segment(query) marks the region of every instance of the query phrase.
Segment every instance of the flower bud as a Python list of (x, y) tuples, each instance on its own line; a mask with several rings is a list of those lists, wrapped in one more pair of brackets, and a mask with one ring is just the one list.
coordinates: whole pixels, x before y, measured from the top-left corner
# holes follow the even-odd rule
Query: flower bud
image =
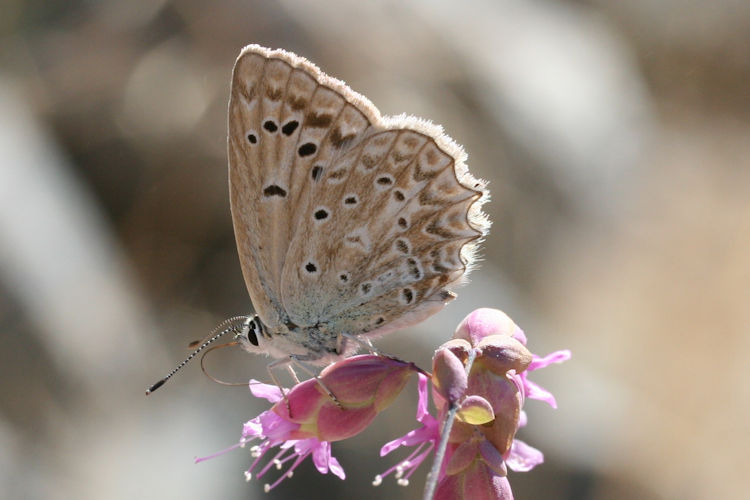
[(480, 352), (475, 362), (486, 368), (488, 370), (498, 375), (503, 375), (512, 369), (519, 374), (528, 367), (532, 360), (532, 354), (522, 343), (512, 337), (504, 335), (492, 335), (483, 338), (476, 347)]
[(477, 346), (483, 338), (492, 335), (504, 335), (514, 337), (525, 345), (526, 341), (524, 333), (504, 312), (496, 309), (484, 308), (480, 308), (469, 314), (458, 326), (453, 336), (454, 339), (462, 339), (466, 340), (473, 346)]
[(411, 375), (416, 369), (413, 364), (378, 355), (364, 355), (348, 358), (331, 365), (322, 371), (319, 380), (310, 379), (297, 385), (286, 395), (286, 399), (276, 403), (271, 410), (284, 419), (300, 425), (297, 430), (286, 439), (302, 439), (314, 437), (321, 441), (337, 441), (356, 435), (367, 427), (378, 413), (387, 407), (401, 391)]
[(440, 349), (447, 349), (449, 350), (460, 359), (462, 363), (465, 363), (467, 359), (472, 348), (472, 345), (467, 341), (463, 339), (452, 339), (440, 345)]
[(433, 386), (438, 393), (451, 404), (458, 402), (463, 396), (467, 387), (467, 376), (463, 362), (450, 350), (441, 348), (436, 353), (433, 359)]

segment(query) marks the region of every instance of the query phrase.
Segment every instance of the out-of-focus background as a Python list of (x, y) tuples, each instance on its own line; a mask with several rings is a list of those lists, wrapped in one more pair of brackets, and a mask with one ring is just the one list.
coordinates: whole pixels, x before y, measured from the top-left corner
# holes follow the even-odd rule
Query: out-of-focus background
[[(485, 207), (495, 223), (483, 249), (484, 261), (452, 305), (420, 326), (384, 339), (381, 349), (427, 366), (433, 349), (448, 338), (463, 315), (480, 306), (503, 308), (527, 333), (534, 353), (570, 348), (574, 359), (534, 374), (534, 379), (557, 395), (559, 410), (528, 401), (529, 424), (521, 438), (545, 452), (546, 463), (529, 473), (509, 475), (518, 499), (746, 499), (750, 438), (750, 290), (750, 3), (741, 0), (435, 1), (334, 2), (153, 0), (56, 2), (4, 0), (0, 20), (0, 486), (7, 499), (262, 498), (262, 484), (243, 481), (251, 456), (243, 449), (195, 466), (191, 460), (237, 442), (242, 422), (266, 408), (243, 389), (214, 385), (194, 363), (149, 399), (143, 390), (185, 356), (187, 342), (201, 337), (226, 316), (251, 312), (235, 249), (228, 204), (226, 164), (226, 111), (230, 70), (241, 47), (250, 42), (293, 50), (366, 95), (386, 114), (410, 113), (433, 119), (468, 150), (470, 170), (491, 182), (492, 202)], [(410, 488), (397, 487), (392, 479), (373, 489), (371, 479), (398, 459), (377, 457), (380, 445), (414, 427), (414, 386), (364, 434), (333, 447), (349, 478), (321, 477), (308, 462), (268, 498), (418, 498), (424, 477), (415, 474)], [(228, 380), (266, 378), (266, 361), (225, 349), (207, 359), (213, 374)]]

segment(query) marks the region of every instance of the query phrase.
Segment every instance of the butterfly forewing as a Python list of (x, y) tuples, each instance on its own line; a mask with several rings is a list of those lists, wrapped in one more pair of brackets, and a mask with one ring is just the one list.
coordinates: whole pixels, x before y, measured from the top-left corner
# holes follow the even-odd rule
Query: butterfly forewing
[(422, 320), (454, 297), (446, 288), (466, 274), (474, 244), (485, 232), (488, 224), (480, 209), (485, 187), (465, 170), (462, 149), (446, 137), (438, 127), (413, 117), (383, 117), (369, 101), (303, 59), (286, 52), (250, 46), (242, 51), (234, 70), (229, 118), (229, 147), (232, 214), (244, 276), (256, 311), (272, 332), (290, 327), (321, 327), (332, 335), (381, 333)]
[[(265, 71), (267, 59), (259, 55), (246, 54), (237, 61), (233, 74), (229, 111), (228, 155), (229, 159), (230, 199), (234, 228), (242, 270), (252, 302), (257, 312), (267, 324), (277, 324), (282, 321), (282, 310), (279, 286), (283, 256), (269, 251), (269, 247), (277, 246), (288, 247), (288, 206), (285, 202), (289, 191), (288, 181), (284, 179), (283, 167), (277, 165), (276, 155), (269, 140), (264, 136), (263, 125), (265, 114), (269, 112), (265, 105), (269, 91), (273, 96), (272, 88), (267, 84)], [(284, 221), (281, 227), (273, 221)], [(276, 230), (268, 231), (274, 225)]]

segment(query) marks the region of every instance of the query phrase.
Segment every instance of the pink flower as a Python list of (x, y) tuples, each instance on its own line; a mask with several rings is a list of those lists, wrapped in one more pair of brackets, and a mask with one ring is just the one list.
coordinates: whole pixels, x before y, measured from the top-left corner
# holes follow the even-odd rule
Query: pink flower
[[(457, 328), (453, 338), (438, 349), (433, 358), (433, 373), (429, 378), (412, 364), (384, 356), (366, 355), (344, 359), (325, 368), (318, 378), (305, 381), (288, 390), (254, 381), (249, 384), (252, 394), (274, 404), (271, 408), (244, 424), (240, 442), (228, 450), (254, 443), (250, 449), (254, 460), (246, 473), (247, 479), (263, 477), (273, 466), (282, 473), (264, 489), (269, 492), (289, 476), (308, 456), (322, 474), (331, 473), (344, 480), (344, 470), (331, 453), (331, 443), (354, 436), (366, 428), (379, 412), (387, 408), (401, 391), (413, 372), (417, 372), (419, 397), (416, 415), (419, 427), (381, 447), (381, 457), (402, 446), (415, 447), (408, 456), (375, 478), (373, 485), (379, 485), (386, 476), (394, 475), (400, 485), (408, 485), (410, 476), (428, 458), (438, 454), (430, 489), (438, 500), (449, 499), (512, 500), (513, 496), (507, 477), (507, 468), (517, 471), (528, 471), (544, 461), (542, 452), (514, 438), (517, 430), (528, 422), (523, 407), (526, 398), (543, 400), (555, 408), (557, 403), (551, 393), (528, 379), (529, 372), (570, 359), (570, 351), (558, 351), (544, 357), (533, 354), (526, 348), (526, 336), (507, 315), (495, 309), (478, 309), (466, 317)], [(428, 411), (428, 384), (431, 380), (436, 417)], [(199, 459), (196, 463), (221, 454), (227, 450)]]
[(460, 499), (483, 500), (512, 500), (513, 496), (506, 474), (505, 464), (502, 456), (487, 440), (473, 439), (457, 446), (446, 466), (433, 500), (451, 500)]
[[(376, 484), (395, 471), (400, 484), (408, 484), (408, 478), (427, 456), (432, 453), (440, 439), (440, 425), (451, 407), (456, 407), (456, 419), (451, 430), (437, 485), (435, 499), (513, 499), (505, 466), (517, 471), (526, 471), (543, 462), (543, 453), (514, 438), (517, 429), (526, 424), (526, 416), (522, 409), (525, 398), (540, 399), (555, 407), (555, 400), (549, 392), (528, 380), (527, 372), (569, 359), (570, 351), (559, 351), (543, 358), (532, 354), (525, 348), (526, 336), (507, 315), (495, 309), (478, 309), (465, 318), (458, 327), (453, 339), (439, 348), (433, 359), (433, 399), (438, 410), (438, 419), (427, 414), (426, 379), (420, 378), (420, 403), (417, 418), (422, 427), (386, 444), (381, 451), (382, 456), (401, 445), (417, 447), (409, 457), (376, 478)], [(468, 376), (465, 364), (473, 352), (474, 359)]]
[[(266, 399), (274, 404), (271, 409), (244, 424), (240, 443), (217, 454), (195, 460), (200, 462), (256, 440), (261, 441), (250, 449), (254, 461), (246, 473), (246, 477), (249, 481), (254, 473), (260, 479), (274, 466), (284, 472), (274, 483), (265, 485), (265, 491), (273, 490), (284, 478), (291, 477), (295, 469), (310, 455), (317, 470), (323, 474), (330, 472), (344, 480), (345, 476), (343, 468), (331, 454), (331, 442), (354, 436), (366, 428), (378, 413), (388, 407), (403, 388), (411, 374), (417, 370), (413, 364), (381, 356), (365, 355), (348, 358), (329, 366), (321, 372), (319, 379), (306, 380), (285, 393), (285, 398), (277, 386), (250, 381), (250, 389), (254, 396)], [(256, 471), (268, 451), (278, 446), (279, 450), (263, 467)], [(337, 398), (332, 399), (327, 390)]]
[(384, 456), (401, 446), (416, 446), (416, 448), (408, 457), (386, 471), (376, 476), (373, 482), (375, 486), (381, 484), (383, 479), (394, 472), (399, 483), (402, 487), (408, 485), (408, 480), (411, 475), (432, 452), (439, 438), (440, 422), (428, 412), (428, 393), (427, 389), (428, 379), (425, 375), (418, 373), (418, 392), (417, 421), (423, 425), (419, 428), (411, 431), (399, 438), (386, 443), (380, 450), (380, 455)]

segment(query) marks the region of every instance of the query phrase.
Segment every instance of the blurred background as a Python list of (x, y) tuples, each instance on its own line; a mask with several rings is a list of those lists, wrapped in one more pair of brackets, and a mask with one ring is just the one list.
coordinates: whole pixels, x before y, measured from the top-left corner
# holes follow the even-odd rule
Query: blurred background
[[(383, 339), (381, 349), (428, 366), (433, 349), (448, 338), (461, 318), (478, 306), (502, 308), (525, 330), (534, 353), (570, 348), (574, 358), (531, 377), (557, 395), (559, 410), (528, 400), (529, 425), (520, 437), (545, 453), (546, 462), (530, 473), (509, 473), (517, 499), (746, 499), (750, 436), (750, 335), (750, 3), (741, 0), (581, 1), (526, 0), (334, 2), (153, 0), (56, 2), (4, 0), (0, 22), (0, 485), (7, 499), (132, 498), (262, 498), (262, 484), (243, 481), (252, 457), (243, 449), (195, 466), (193, 456), (210, 454), (237, 441), (242, 423), (267, 407), (243, 389), (215, 385), (193, 363), (149, 399), (143, 391), (189, 353), (186, 346), (228, 316), (252, 312), (235, 250), (228, 203), (226, 164), (226, 112), (231, 68), (240, 49), (249, 42), (288, 49), (308, 58), (371, 99), (384, 114), (411, 113), (437, 122), (468, 151), (471, 172), (490, 181), (492, 200), (485, 208), (495, 223), (483, 249), (484, 261), (452, 305), (421, 325)], [(391, 479), (373, 489), (371, 479), (405, 455), (378, 458), (380, 445), (414, 427), (416, 392), (414, 385), (362, 435), (332, 447), (348, 475), (347, 481), (317, 474), (309, 460), (266, 498), (420, 498), (426, 467), (403, 489)], [(226, 349), (206, 359), (212, 374), (226, 380), (266, 379), (266, 361)]]

